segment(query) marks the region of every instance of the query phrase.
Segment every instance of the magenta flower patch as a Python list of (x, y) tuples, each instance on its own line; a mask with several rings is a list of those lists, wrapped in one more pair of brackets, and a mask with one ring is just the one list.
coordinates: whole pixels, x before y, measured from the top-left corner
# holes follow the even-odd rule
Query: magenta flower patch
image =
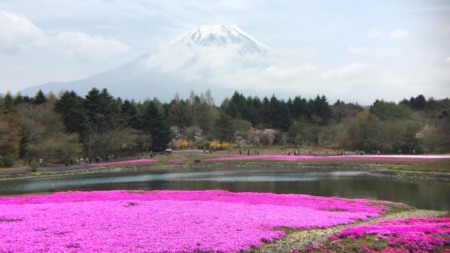
[[(57, 193), (50, 195), (0, 198), (0, 252), (140, 252), (194, 252), (198, 251), (219, 252), (236, 252), (262, 246), (263, 241), (271, 242), (286, 235), (279, 228), (311, 228), (328, 227), (380, 216), (384, 208), (370, 205), (368, 200), (319, 197), (304, 195), (260, 193), (235, 193), (218, 191), (163, 191), (141, 192), (112, 191), (106, 192), (79, 192)], [(341, 210), (336, 212), (327, 210)]]
[(303, 155), (299, 156), (291, 155), (271, 155), (249, 156), (242, 155), (238, 156), (235, 156), (209, 159), (209, 161), (220, 161), (218, 162), (227, 161), (273, 161), (296, 162), (356, 162), (360, 161), (381, 162), (425, 162), (430, 161), (450, 159), (450, 156), (444, 155), (436, 155), (432, 156), (420, 155), (359, 155), (337, 156), (313, 156)]
[(358, 238), (375, 235), (377, 238), (387, 240), (389, 247), (393, 248), (393, 253), (395, 249), (405, 250), (405, 252), (449, 252), (446, 250), (450, 250), (450, 218), (430, 218), (414, 219), (412, 218), (403, 220), (378, 222), (372, 225), (355, 227), (346, 229), (339, 234), (339, 238)]

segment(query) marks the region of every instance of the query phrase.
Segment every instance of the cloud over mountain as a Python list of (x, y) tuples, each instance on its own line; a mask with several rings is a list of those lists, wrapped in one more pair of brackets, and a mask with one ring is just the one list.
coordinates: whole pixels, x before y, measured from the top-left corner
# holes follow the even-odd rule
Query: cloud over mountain
[[(164, 101), (170, 100), (176, 92), (186, 96), (192, 89), (198, 93), (209, 89), (221, 99), (231, 94), (237, 86), (226, 84), (234, 80), (229, 80), (224, 76), (236, 76), (236, 73), (248, 72), (250, 73), (269, 66), (264, 59), (269, 48), (236, 26), (214, 25), (202, 25), (152, 52), (146, 54), (133, 61), (102, 73), (84, 79), (62, 83), (49, 83), (25, 89), (21, 93), (32, 96), (37, 90), (41, 89), (45, 92), (51, 91), (55, 93), (67, 89), (73, 90), (82, 95), (93, 87), (106, 88), (115, 96), (139, 100), (156, 97)], [(116, 41), (112, 41), (108, 43), (119, 50), (127, 50), (126, 46)], [(66, 34), (70, 37), (76, 36), (76, 42), (84, 39), (79, 33)], [(104, 42), (101, 38), (87, 38), (92, 42)]]

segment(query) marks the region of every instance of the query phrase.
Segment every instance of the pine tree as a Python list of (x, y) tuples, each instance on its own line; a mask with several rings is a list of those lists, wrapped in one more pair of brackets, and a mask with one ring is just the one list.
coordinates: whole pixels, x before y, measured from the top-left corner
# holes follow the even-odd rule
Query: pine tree
[(39, 90), (36, 94), (34, 98), (34, 103), (38, 105), (41, 104), (45, 103), (47, 100), (47, 98), (42, 91), (43, 90)]
[(143, 132), (148, 133), (151, 137), (151, 142), (150, 146), (152, 150), (157, 151), (161, 151), (165, 149), (170, 141), (171, 141), (170, 132), (169, 128), (165, 120), (162, 115), (153, 101), (150, 101), (146, 109), (140, 119), (140, 128)]
[(13, 107), (13, 98), (11, 94), (11, 93), (8, 92), (7, 94), (0, 98), (0, 112), (4, 113), (8, 113), (8, 112), (12, 111)]
[(123, 118), (127, 121), (127, 125), (133, 128), (138, 128), (138, 124), (137, 111), (135, 105), (130, 102), (129, 100), (125, 100), (121, 106), (121, 113)]
[(77, 133), (81, 134), (84, 130), (85, 112), (83, 105), (83, 98), (79, 97), (74, 91), (67, 91), (62, 94), (61, 98), (57, 101), (55, 105), (55, 109), (61, 116), (68, 132)]

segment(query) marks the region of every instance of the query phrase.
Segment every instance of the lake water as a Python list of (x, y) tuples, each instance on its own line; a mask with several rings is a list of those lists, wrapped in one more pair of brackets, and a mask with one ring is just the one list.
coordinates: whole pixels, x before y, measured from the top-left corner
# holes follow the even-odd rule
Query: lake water
[(4, 195), (36, 193), (41, 192), (78, 190), (82, 191), (105, 190), (192, 190), (221, 189), (236, 192), (262, 192), (285, 193), (297, 193), (324, 196), (335, 196), (351, 198), (361, 198), (396, 201), (405, 203), (420, 208), (439, 210), (450, 210), (450, 182), (431, 180), (409, 180), (390, 177), (376, 176), (364, 171), (352, 170), (276, 168), (258, 169), (247, 168), (243, 169), (176, 169), (139, 173), (117, 173), (58, 177), (0, 182), (0, 194)]

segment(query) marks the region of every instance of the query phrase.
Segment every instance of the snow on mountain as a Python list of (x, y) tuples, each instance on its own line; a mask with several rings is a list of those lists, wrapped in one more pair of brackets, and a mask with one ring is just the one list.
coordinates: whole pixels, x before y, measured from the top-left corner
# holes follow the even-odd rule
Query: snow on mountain
[(266, 53), (269, 48), (255, 39), (250, 35), (234, 25), (203, 25), (177, 38), (169, 43), (172, 45), (186, 45), (190, 47), (194, 45), (198, 46), (213, 47), (237, 47), (241, 55), (242, 54), (251, 54), (258, 53), (256, 54)]
[(54, 82), (27, 88), (21, 91), (22, 95), (34, 96), (39, 89), (46, 93), (52, 91), (55, 95), (64, 90), (73, 90), (83, 97), (93, 86), (99, 89), (106, 88), (114, 96), (129, 99), (142, 100), (155, 97), (163, 101), (170, 101), (176, 93), (187, 98), (190, 91), (200, 93), (210, 89), (217, 102), (231, 95), (237, 88), (234, 79), (226, 80), (233, 73), (238, 73), (243, 69), (250, 69), (263, 63), (262, 58), (270, 49), (236, 26), (214, 25), (203, 25), (169, 42), (167, 46), (146, 54), (128, 63), (84, 79), (67, 82)]

